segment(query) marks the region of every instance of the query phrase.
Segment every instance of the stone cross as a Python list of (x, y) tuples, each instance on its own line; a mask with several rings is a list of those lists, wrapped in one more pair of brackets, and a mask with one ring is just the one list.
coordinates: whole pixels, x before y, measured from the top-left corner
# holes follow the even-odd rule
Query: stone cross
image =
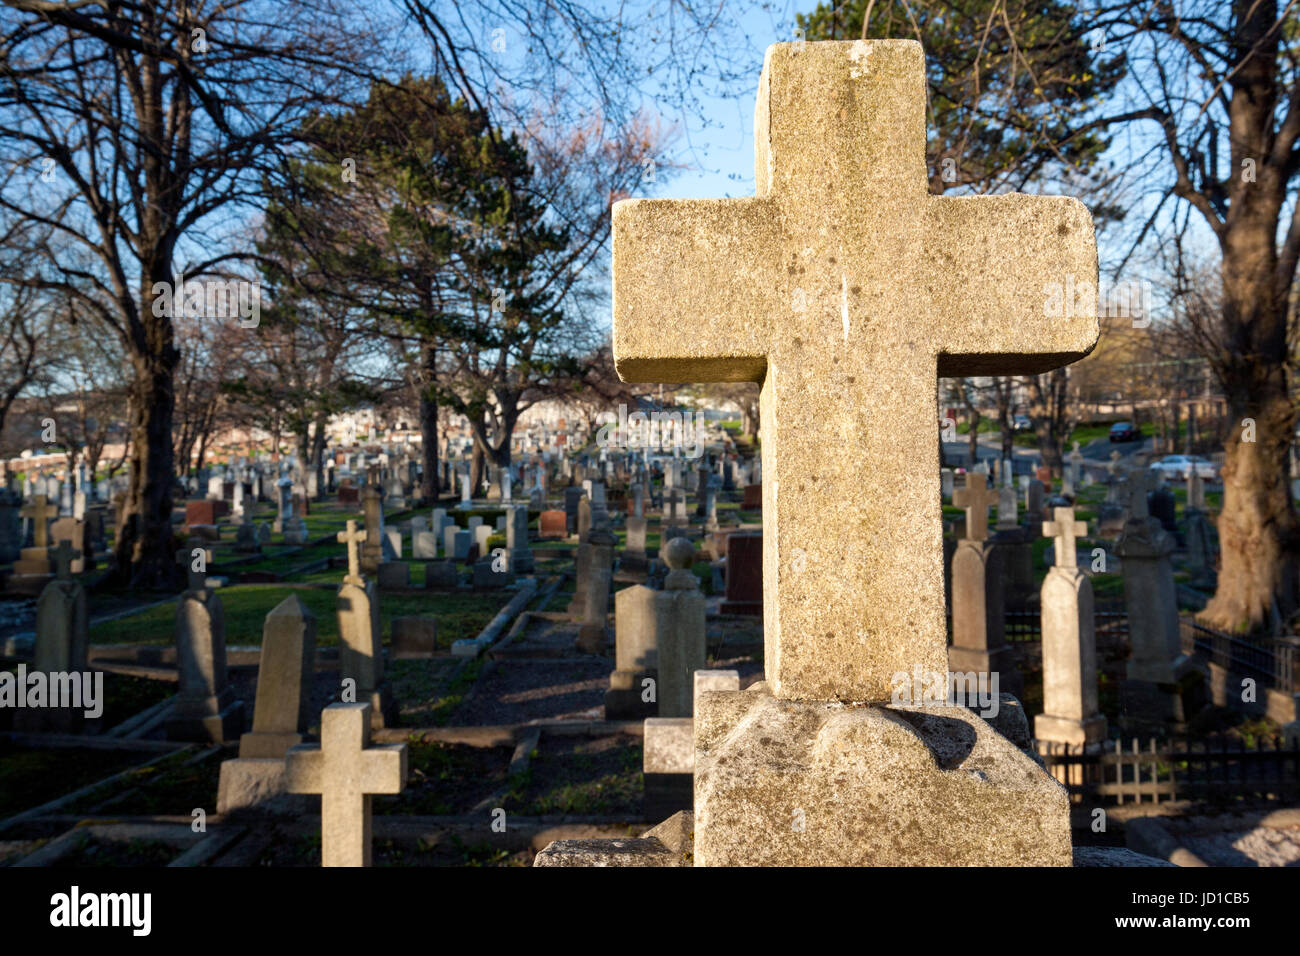
[(998, 494), (995, 490), (987, 488), (987, 476), (979, 473), (968, 473), (965, 486), (955, 492), (952, 499), (954, 506), (965, 509), (966, 515), (966, 529), (965, 540), (984, 541), (988, 536), (988, 508), (998, 502)]
[(914, 421), (938, 421), (936, 377), (1036, 373), (1075, 361), (1093, 349), (1099, 332), (1095, 313), (1062, 300), (1058, 291), (1096, 283), (1096, 248), (1091, 216), (1072, 198), (1019, 195), (932, 197), (927, 188), (925, 61), (920, 43), (891, 40), (778, 44), (767, 49), (755, 115), (757, 196), (736, 199), (624, 200), (613, 211), (613, 349), (617, 372), (626, 382), (747, 381), (761, 382), (766, 676), (775, 696), (792, 699), (886, 700), (896, 672), (947, 672), (938, 442)]
[(1053, 510), (1054, 520), (1043, 522), (1042, 527), (1043, 537), (1054, 537), (1055, 566), (1068, 569), (1077, 568), (1076, 538), (1087, 536), (1087, 523), (1075, 520), (1074, 507), (1055, 507)]
[(1127, 477), (1126, 485), (1129, 514), (1128, 520), (1144, 522), (1150, 517), (1147, 495), (1152, 485), (1152, 475), (1149, 469), (1139, 467), (1130, 471)]
[[(210, 555), (205, 549), (188, 547), (178, 550), (175, 554), (175, 560), (185, 567), (187, 578), (187, 590), (202, 590), (206, 589), (207, 572), (206, 568)], [(194, 569), (195, 551), (203, 552), (203, 564), (204, 570), (198, 571)]]
[(322, 865), (327, 867), (344, 866), (369, 866), (371, 862), (371, 794), (397, 794), (404, 788), (408, 775), (408, 752), (405, 744), (369, 747), (371, 706), (367, 703), (334, 703), (322, 712), (320, 744), (295, 746), (287, 754), (287, 790), (292, 793), (321, 794)]
[(33, 545), (37, 548), (49, 547), (47, 519), (57, 516), (58, 508), (50, 503), (45, 495), (35, 495), (31, 502), (20, 509), (20, 516), (31, 518), (33, 522)]
[(71, 579), (71, 566), (73, 561), (80, 558), (83, 554), (80, 550), (73, 548), (71, 541), (65, 539), (60, 541), (57, 547), (49, 549), (49, 559), (55, 563), (56, 569), (56, 579), (65, 581)]
[(359, 546), (368, 539), (369, 531), (356, 529), (356, 520), (350, 519), (346, 523), (346, 530), (337, 533), (336, 537), (338, 542), (345, 544), (347, 550), (348, 568), (348, 578), (362, 579), (360, 565)]

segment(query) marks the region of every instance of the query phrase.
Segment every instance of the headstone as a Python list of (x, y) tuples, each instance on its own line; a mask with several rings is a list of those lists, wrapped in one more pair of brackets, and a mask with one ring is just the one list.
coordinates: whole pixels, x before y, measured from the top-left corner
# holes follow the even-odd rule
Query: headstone
[(363, 493), (363, 515), (366, 536), (361, 551), (360, 572), (365, 575), (377, 575), (379, 566), (384, 560), (384, 543), (383, 539), (384, 521), (381, 497), (377, 488), (371, 483), (367, 483)]
[(578, 609), (579, 630), (575, 644), (580, 651), (590, 654), (603, 654), (608, 642), (607, 618), (612, 576), (615, 537), (607, 528), (599, 527), (592, 530), (587, 541), (579, 547), (578, 564), (581, 575), (574, 599), (580, 602)]
[(450, 560), (461, 561), (465, 560), (468, 556), (473, 539), (472, 533), (467, 529), (463, 529), (453, 525), (449, 525), (444, 530), (444, 556)]
[(625, 547), (620, 560), (620, 565), (623, 570), (635, 573), (644, 572), (647, 568), (646, 540), (648, 523), (646, 518), (633, 515), (627, 518), (625, 527), (626, 531), (626, 540)]
[(296, 594), (291, 594), (266, 615), (264, 624), (252, 731), (241, 736), (239, 754), (241, 758), (271, 758), (281, 761), (290, 748), (300, 744), (312, 720), (311, 702), (315, 669), (316, 618)]
[[(1095, 284), (1095, 241), (1088, 211), (1072, 198), (1036, 196), (931, 197), (927, 191), (925, 55), (917, 42), (861, 41), (778, 44), (767, 53), (755, 121), (758, 195), (748, 199), (622, 201), (614, 208), (613, 350), (619, 374), (633, 381), (761, 380), (765, 485), (771, 489), (764, 515), (766, 687), (758, 692), (705, 693), (696, 704), (695, 865), (1071, 864), (1067, 794), (1029, 758), (970, 711), (943, 705), (907, 721), (879, 703), (845, 709), (842, 700), (881, 702), (894, 696), (899, 672), (947, 676), (938, 482), (938, 444), (923, 423), (938, 420), (936, 376), (1039, 373), (1086, 355), (1098, 338), (1096, 315), (1044, 308), (1044, 284)], [(979, 774), (959, 771), (978, 752)], [(962, 754), (941, 768), (935, 752)], [(707, 324), (682, 319), (707, 313)]]
[(952, 469), (948, 468), (941, 468), (940, 473), (941, 496), (945, 500), (951, 500), (954, 488), (954, 474)]
[(569, 487), (564, 490), (564, 506), (567, 522), (568, 534), (576, 533), (578, 529), (578, 515), (579, 503), (585, 496), (584, 490), (579, 487)]
[(57, 518), (50, 527), (50, 536), (53, 541), (69, 540), (82, 556), (72, 562), (71, 573), (78, 574), (95, 568), (94, 549), (87, 522), (70, 516)]
[(246, 554), (257, 553), (261, 551), (261, 544), (258, 539), (257, 530), (251, 522), (245, 521), (237, 527), (236, 539), (234, 547), (237, 552)]
[(540, 512), (539, 519), (539, 537), (543, 539), (561, 539), (568, 536), (568, 516), (564, 511), (554, 510)]
[(1194, 468), (1190, 472), (1187, 479), (1187, 509), (1194, 509), (1200, 511), (1205, 511), (1205, 493), (1204, 480)]
[(508, 511), (506, 528), (510, 570), (516, 574), (531, 574), (535, 568), (535, 560), (529, 545), (529, 512), (526, 506), (514, 506)]
[[(86, 594), (80, 583), (73, 577), (72, 564), (80, 555), (68, 539), (61, 539), (57, 547), (50, 549), (50, 556), (55, 566), (55, 577), (42, 590), (37, 601), (32, 672), (42, 674), (51, 689), (56, 680), (77, 692), (85, 688), (88, 678), (88, 614)], [(47, 701), (48, 706), (36, 708), (25, 707), (14, 711), (14, 729), (21, 732), (53, 732), (73, 734), (81, 732), (89, 703), (79, 693), (81, 706), (53, 707), (53, 701)], [(65, 679), (54, 675), (70, 675)]]
[(580, 543), (584, 542), (588, 539), (592, 526), (592, 512), (590, 499), (584, 497), (578, 501), (577, 526), (578, 539)]
[(408, 752), (406, 744), (370, 746), (370, 731), (375, 722), (370, 703), (335, 703), (322, 711), (321, 745), (301, 745), (288, 752), (286, 775), (288, 792), (321, 794), (321, 841), (323, 866), (370, 866), (372, 858), (371, 794), (394, 794), (403, 791), (408, 777)]
[(1121, 722), (1127, 730), (1136, 732), (1157, 731), (1184, 720), (1182, 701), (1175, 687), (1187, 664), (1181, 655), (1176, 588), (1170, 559), (1175, 547), (1174, 540), (1147, 511), (1147, 494), (1153, 476), (1145, 468), (1132, 472), (1128, 480), (1129, 516), (1115, 548), (1121, 560), (1131, 653), (1121, 687)]
[(391, 687), (384, 678), (384, 665), (376, 587), (373, 581), (367, 581), (362, 573), (358, 546), (369, 537), (367, 532), (357, 530), (355, 520), (348, 520), (346, 530), (338, 533), (337, 539), (347, 547), (348, 571), (337, 597), (339, 635), (342, 646), (340, 657), (340, 673), (346, 689), (355, 695), (351, 700), (371, 704), (370, 718), (376, 729), (395, 723), (396, 707), (391, 695)]
[(166, 724), (167, 739), (219, 743), (238, 737), (243, 725), (243, 702), (237, 699), (227, 681), (227, 674), (223, 608), (218, 593), (206, 587), (206, 564), (209, 556), (200, 548), (186, 547), (177, 552), (176, 559), (185, 566), (189, 585), (181, 596), (177, 612), (176, 639), (179, 690)]
[[(1005, 643), (1003, 582), (1005, 551), (988, 538), (987, 516), (989, 507), (999, 499), (999, 492), (986, 487), (987, 477), (981, 473), (968, 473), (965, 486), (954, 493), (953, 504), (966, 510), (966, 536), (958, 542), (952, 561), (952, 644), (948, 650), (948, 671), (959, 674), (975, 676), (975, 682), (983, 680), (994, 690), (1018, 694), (1022, 689), (1020, 678), (1010, 659), (1010, 652)], [(992, 683), (996, 673), (997, 685)]]
[[(1106, 739), (1107, 723), (1098, 706), (1098, 695), (1093, 594), (1090, 579), (1077, 567), (1076, 538), (1087, 534), (1087, 523), (1074, 520), (1074, 508), (1054, 508), (1054, 521), (1042, 523), (1043, 534), (1054, 539), (1055, 559), (1044, 580), (1041, 593), (1041, 617), (1043, 684), (1043, 712), (1035, 717), (1034, 736), (1040, 742), (1064, 744), (1079, 747)], [(1082, 784), (1083, 779), (1064, 779), (1063, 784)]]
[(393, 618), (391, 644), (394, 659), (428, 659), (435, 656), (438, 649), (436, 620), (432, 618), (418, 617)]
[(611, 673), (610, 687), (605, 696), (606, 720), (629, 720), (655, 716), (668, 717), (691, 717), (694, 673), (705, 666), (705, 603), (695, 575), (689, 569), (696, 551), (686, 539), (676, 539), (665, 548), (665, 561), (671, 569), (661, 591), (638, 585), (620, 590), (615, 601), (616, 669)]
[(438, 555), (437, 542), (437, 537), (434, 532), (425, 530), (413, 531), (412, 540), (412, 553), (414, 558), (418, 560), (428, 560), (437, 559)]
[(20, 511), (22, 500), (20, 493), (6, 488), (0, 488), (0, 563), (10, 563), (19, 557), (23, 545)]
[(722, 614), (762, 616), (765, 597), (763, 583), (763, 552), (764, 534), (739, 533), (729, 536), (727, 543), (725, 597), (719, 608)]
[(1026, 508), (1028, 519), (1032, 523), (1041, 522), (1044, 514), (1044, 505), (1045, 489), (1043, 484), (1035, 478), (1030, 481), (1026, 494)]
[(46, 496), (38, 494), (32, 497), (31, 501), (20, 509), (20, 515), (31, 520), (33, 546), (21, 548), (19, 560), (13, 564), (13, 573), (8, 582), (9, 589), (36, 594), (53, 578), (54, 567), (48, 554), (50, 543), (48, 532), (51, 519), (57, 515), (57, 508), (48, 502)]

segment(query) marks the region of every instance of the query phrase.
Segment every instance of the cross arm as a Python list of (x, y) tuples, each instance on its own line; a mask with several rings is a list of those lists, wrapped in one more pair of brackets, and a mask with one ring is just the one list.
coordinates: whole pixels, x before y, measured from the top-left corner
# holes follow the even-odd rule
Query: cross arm
[(780, 212), (776, 204), (761, 198), (682, 200), (625, 200), (615, 204), (613, 214), (613, 351), (618, 375), (628, 382), (762, 381), (776, 321), (791, 314), (787, 264), (779, 261)]
[(367, 749), (361, 754), (363, 760), (361, 786), (362, 792), (380, 794), (393, 794), (401, 792), (408, 780), (408, 749), (406, 744), (379, 745)]
[[(997, 196), (937, 197), (928, 200), (924, 267), (916, 281), (925, 284), (939, 325), (939, 376), (1041, 373), (1078, 360), (1093, 350), (1100, 332), (1095, 307), (1097, 260), (1093, 223), (1086, 206), (1072, 198), (1014, 194)], [(1090, 287), (1094, 294), (1076, 301), (1074, 295)]]

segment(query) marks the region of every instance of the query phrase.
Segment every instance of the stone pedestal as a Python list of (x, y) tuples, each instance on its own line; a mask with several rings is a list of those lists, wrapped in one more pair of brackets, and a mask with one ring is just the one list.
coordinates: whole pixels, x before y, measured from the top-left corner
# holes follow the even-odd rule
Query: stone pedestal
[(952, 623), (953, 643), (948, 650), (948, 669), (953, 672), (998, 675), (998, 690), (1020, 696), (1022, 683), (1019, 673), (1012, 665), (1004, 634), (1002, 581), (1004, 552), (995, 542), (963, 539), (957, 543), (952, 564)]
[(725, 598), (720, 607), (721, 613), (754, 616), (761, 616), (763, 612), (763, 534), (733, 534), (728, 539), (727, 547), (726, 590)]
[(1034, 735), (1039, 742), (1084, 746), (1107, 738), (1107, 723), (1098, 706), (1095, 636), (1094, 602), (1090, 579), (1077, 568), (1052, 567), (1042, 586), (1043, 713), (1035, 716)]
[(776, 699), (760, 683), (743, 692), (706, 692), (697, 699), (695, 721), (695, 866), (1071, 866), (1072, 859), (1068, 796), (1065, 790), (1021, 750), (966, 708), (930, 705), (901, 707)]
[(1116, 547), (1117, 554), (1121, 557), (1131, 654), (1126, 669), (1126, 678), (1121, 684), (1121, 721), (1126, 731), (1141, 733), (1180, 727), (1186, 720), (1179, 684), (1188, 664), (1181, 656), (1176, 590), (1170, 557), (1176, 546), (1173, 537), (1161, 529), (1157, 521), (1139, 512), (1127, 522)]

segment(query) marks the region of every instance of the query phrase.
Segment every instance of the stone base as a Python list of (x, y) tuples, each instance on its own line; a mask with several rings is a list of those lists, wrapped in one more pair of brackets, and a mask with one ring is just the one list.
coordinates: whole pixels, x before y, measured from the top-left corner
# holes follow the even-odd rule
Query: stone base
[(706, 692), (697, 696), (695, 722), (695, 860), (698, 865), (1069, 866), (1072, 861), (1068, 796), (1064, 789), (1022, 751), (965, 707), (864, 705), (835, 702), (777, 700), (761, 684), (743, 692)]
[(166, 722), (166, 735), (168, 740), (210, 743), (221, 743), (239, 738), (243, 730), (244, 706), (242, 701), (236, 700), (227, 704), (217, 713), (202, 714), (174, 713)]
[(694, 818), (688, 811), (674, 815), (637, 838), (625, 839), (563, 840), (553, 842), (536, 855), (533, 866), (538, 867), (672, 867), (693, 865)]
[(223, 761), (220, 767), (217, 812), (222, 815), (236, 811), (255, 809), (261, 812), (295, 815), (306, 811), (308, 802), (305, 796), (286, 793), (286, 762), (283, 757), (276, 759), (252, 759), (242, 758)]
[(289, 749), (302, 743), (303, 735), (296, 733), (277, 733), (251, 732), (243, 734), (240, 739), (239, 754), (240, 759), (265, 759), (282, 760)]
[(391, 651), (394, 659), (431, 659), (438, 652), (436, 620), (432, 618), (402, 617), (394, 619), (392, 623)]
[(584, 625), (579, 628), (575, 646), (581, 652), (594, 655), (604, 654), (608, 646), (608, 628), (603, 625)]
[(655, 717), (658, 712), (657, 702), (646, 702), (642, 700), (643, 686), (642, 681), (648, 678), (657, 680), (657, 672), (652, 670), (635, 672), (615, 670), (610, 677), (610, 686), (605, 695), (605, 720), (642, 720)]
[(1039, 713), (1034, 719), (1034, 738), (1040, 742), (1065, 744), (1075, 746), (1081, 746), (1106, 739), (1107, 735), (1107, 719), (1099, 714), (1082, 720)]

